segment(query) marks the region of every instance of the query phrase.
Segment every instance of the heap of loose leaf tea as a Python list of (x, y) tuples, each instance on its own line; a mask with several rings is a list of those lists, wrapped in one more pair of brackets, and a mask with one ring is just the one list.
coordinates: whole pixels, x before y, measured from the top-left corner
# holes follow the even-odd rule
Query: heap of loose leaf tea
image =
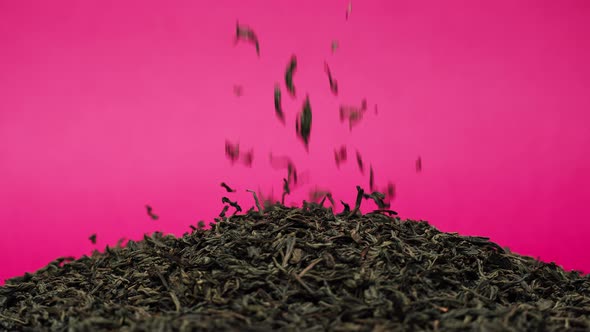
[(395, 331), (586, 331), (590, 329), (590, 279), (575, 272), (565, 272), (561, 267), (511, 253), (485, 238), (467, 237), (441, 232), (426, 222), (404, 221), (377, 212), (361, 215), (357, 208), (337, 214), (315, 203), (305, 203), (303, 209), (273, 205), (262, 211), (252, 210), (245, 214), (222, 218), (208, 230), (198, 229), (180, 238), (156, 233), (138, 242), (129, 241), (125, 247), (107, 248), (106, 252), (75, 260), (59, 259), (35, 273), (11, 279), (0, 290), (0, 330), (13, 331), (190, 331), (199, 330), (222, 331)]

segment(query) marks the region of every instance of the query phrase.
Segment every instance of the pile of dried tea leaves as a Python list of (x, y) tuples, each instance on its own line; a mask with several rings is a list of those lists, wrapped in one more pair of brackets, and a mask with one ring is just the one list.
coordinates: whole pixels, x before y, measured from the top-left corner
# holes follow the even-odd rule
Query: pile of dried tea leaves
[(299, 331), (590, 331), (590, 279), (575, 272), (565, 272), (561, 267), (511, 253), (484, 238), (463, 236), (440, 232), (426, 222), (404, 221), (376, 212), (363, 215), (347, 213), (334, 214), (331, 209), (309, 202), (303, 209), (274, 205), (262, 212), (254, 211), (221, 219), (208, 230), (198, 229), (180, 238), (157, 233), (144, 239), (75, 260), (59, 259), (35, 273), (11, 279), (0, 290), (0, 330), (11, 331), (267, 331), (274, 330)]

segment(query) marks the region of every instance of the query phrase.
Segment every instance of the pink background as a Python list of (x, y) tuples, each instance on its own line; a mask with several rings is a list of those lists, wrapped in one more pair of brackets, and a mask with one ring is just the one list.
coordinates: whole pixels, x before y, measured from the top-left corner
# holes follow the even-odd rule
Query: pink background
[[(58, 256), (84, 254), (124, 237), (136, 239), (155, 229), (180, 235), (201, 219), (210, 220), (221, 211), (222, 180), (241, 191), (232, 196), (248, 209), (254, 202), (245, 189), (272, 188), (279, 194), (284, 173), (269, 167), (268, 152), (292, 156), (300, 170), (309, 170), (311, 183), (334, 190), (336, 198), (353, 203), (357, 183), (369, 187), (351, 159), (357, 147), (374, 167), (379, 187), (394, 180), (398, 194), (393, 206), (405, 218), (424, 219), (443, 230), (488, 237), (514, 251), (589, 273), (590, 197), (589, 115), (590, 95), (590, 43), (588, 24), (590, 9), (587, 1), (354, 1), (350, 21), (344, 21), (347, 0), (251, 1), (0, 1), (0, 280), (40, 268)], [(294, 119), (308, 93), (314, 114), (309, 155), (295, 136)], [(351, 132), (337, 120), (339, 103), (358, 105), (365, 96), (370, 108), (363, 122)], [(225, 138), (255, 149), (254, 167), (231, 166), (224, 154)], [(261, 58), (249, 44), (233, 45), (236, 19), (253, 27), (261, 40)], [(290, 54), (297, 54), (300, 66), (294, 78), (299, 98), (289, 98), (284, 89), (283, 76)], [(284, 128), (275, 117), (272, 102), (274, 82), (281, 82), (288, 127)], [(337, 172), (332, 150), (341, 143), (349, 145), (349, 161)], [(340, 85), (340, 96), (332, 97), (323, 68), (326, 59)], [(147, 216), (143, 205), (151, 204), (161, 220), (151, 221)], [(302, 188), (286, 201), (298, 202), (307, 197), (307, 188)], [(424, 171), (416, 175), (413, 162), (421, 154)], [(238, 99), (233, 93), (233, 84), (244, 85), (244, 95)], [(95, 247), (86, 238), (95, 231), (99, 240)], [(337, 39), (341, 47), (332, 55), (331, 40)], [(371, 112), (378, 103), (379, 115)]]

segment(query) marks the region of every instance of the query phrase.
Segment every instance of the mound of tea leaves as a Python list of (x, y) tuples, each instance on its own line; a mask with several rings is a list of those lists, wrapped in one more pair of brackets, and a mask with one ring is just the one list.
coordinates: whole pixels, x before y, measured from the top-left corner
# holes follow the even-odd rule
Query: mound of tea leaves
[(484, 238), (460, 236), (439, 231), (425, 222), (405, 221), (376, 212), (363, 215), (346, 213), (337, 214), (316, 204), (308, 204), (302, 209), (271, 205), (263, 214), (256, 211), (221, 219), (209, 230), (197, 229), (181, 238), (157, 233), (142, 240), (76, 260), (58, 259), (38, 272), (9, 280), (0, 290), (0, 329), (11, 331), (190, 331), (199, 330), (222, 331), (417, 331), (590, 331), (590, 278), (533, 259), (513, 254)]

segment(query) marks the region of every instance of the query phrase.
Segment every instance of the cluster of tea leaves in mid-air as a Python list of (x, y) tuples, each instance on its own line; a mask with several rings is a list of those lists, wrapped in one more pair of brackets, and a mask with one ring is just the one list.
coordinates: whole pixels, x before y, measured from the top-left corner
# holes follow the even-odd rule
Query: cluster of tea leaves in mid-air
[[(302, 108), (295, 118), (295, 134), (303, 144), (308, 154), (311, 140), (313, 119), (312, 105), (308, 93), (298, 95), (304, 98)], [(368, 107), (366, 98), (364, 98), (359, 105), (351, 105), (341, 104), (338, 110), (340, 122), (348, 124), (349, 132), (362, 122)], [(295, 76), (299, 63), (298, 57), (294, 54), (287, 61), (284, 76), (284, 88), (291, 98), (298, 98), (297, 90), (305, 90), (296, 88)], [(376, 195), (383, 195), (383, 199), (387, 208), (394, 198), (395, 184), (390, 181), (385, 187), (378, 189), (375, 183), (375, 173), (373, 165), (369, 165), (369, 189)], [(237, 22), (236, 27), (236, 34), (235, 39), (236, 43), (240, 41), (254, 45), (260, 57), (260, 43), (257, 35), (251, 27)], [(253, 150), (246, 152), (240, 152), (239, 143), (226, 144), (226, 156), (234, 165), (242, 155), (243, 164), (252, 168)], [(288, 173), (283, 180), (283, 192), (280, 201), (284, 203), (285, 197), (298, 187), (297, 180), (297, 170), (293, 162), (285, 163)], [(274, 86), (274, 113), (281, 124), (286, 125), (287, 123), (285, 110), (283, 106), (283, 91), (280, 83), (276, 82)], [(324, 61), (324, 71), (328, 78), (329, 90), (335, 98), (339, 96), (339, 85), (327, 61)], [(337, 169), (347, 161), (348, 147), (343, 144), (334, 149), (334, 158)], [(364, 176), (364, 164), (360, 153), (357, 149), (356, 153), (359, 170)], [(311, 201), (318, 201), (317, 194), (319, 190), (315, 188), (310, 190), (309, 196)], [(346, 11), (345, 19), (349, 20), (353, 4), (349, 2)], [(332, 54), (338, 49), (339, 41), (333, 40), (331, 45)], [(421, 159), (419, 157), (416, 168), (417, 172), (421, 172)], [(269, 200), (274, 204), (274, 198), (270, 196)], [(271, 152), (270, 163), (274, 163)], [(377, 115), (377, 105), (375, 105), (375, 112)], [(235, 93), (238, 97), (242, 94)]]
[(426, 222), (403, 221), (392, 211), (376, 211), (362, 215), (359, 206), (367, 197), (359, 186), (354, 208), (343, 203), (344, 209), (338, 213), (317, 203), (305, 202), (302, 208), (291, 208), (278, 204), (262, 207), (256, 197), (257, 207), (246, 212), (222, 217), (206, 231), (203, 222), (181, 238), (156, 233), (143, 239), (77, 259), (61, 258), (35, 273), (9, 280), (0, 290), (0, 331), (11, 331), (297, 331), (590, 331), (590, 278), (532, 258), (513, 254), (485, 238), (460, 236), (441, 232)]

